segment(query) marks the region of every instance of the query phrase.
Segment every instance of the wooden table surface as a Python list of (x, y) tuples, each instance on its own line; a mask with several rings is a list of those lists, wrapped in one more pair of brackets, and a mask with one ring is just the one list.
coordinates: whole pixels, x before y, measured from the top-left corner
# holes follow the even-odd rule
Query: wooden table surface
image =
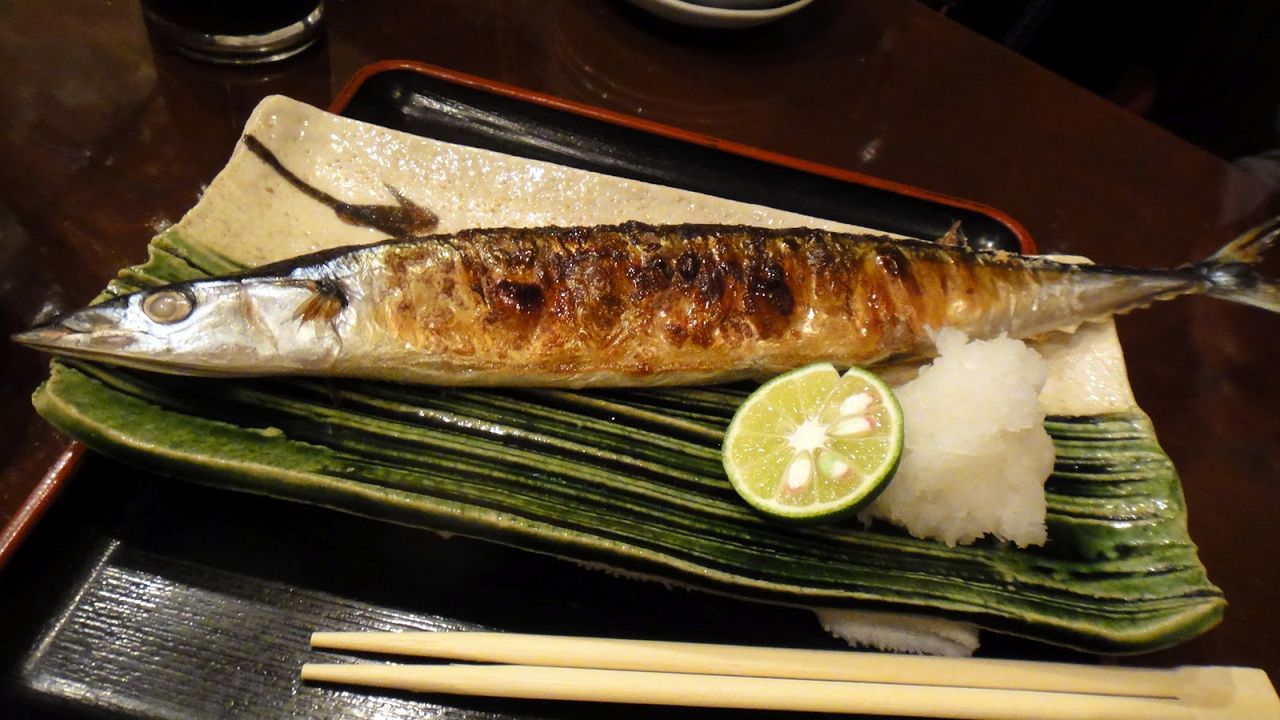
[[(0, 318), (6, 335), (50, 314), (81, 305), (94, 296), (116, 269), (143, 260), (147, 239), (190, 207), (229, 155), (245, 118), (262, 96), (279, 92), (322, 107), (361, 65), (390, 58), (419, 60), (820, 163), (853, 170), (996, 206), (1023, 222), (1043, 251), (1080, 254), (1108, 264), (1175, 265), (1200, 259), (1244, 227), (1280, 210), (1280, 191), (908, 0), (821, 1), (774, 26), (725, 34), (690, 31), (657, 23), (621, 2), (471, 2), (330, 2), (325, 44), (292, 61), (264, 69), (228, 70), (188, 61), (151, 44), (135, 1), (47, 0), (3, 4), (0, 15), (0, 250)], [(1280, 316), (1199, 298), (1168, 303), (1118, 320), (1134, 391), (1183, 477), (1193, 536), (1210, 575), (1230, 600), (1224, 624), (1197, 639), (1148, 659), (1153, 662), (1258, 665), (1280, 679), (1280, 584), (1268, 558), (1280, 540)], [(3, 343), (0, 362), (0, 521), (11, 523), (69, 444), (30, 408), (29, 395), (44, 373), (45, 357)]]

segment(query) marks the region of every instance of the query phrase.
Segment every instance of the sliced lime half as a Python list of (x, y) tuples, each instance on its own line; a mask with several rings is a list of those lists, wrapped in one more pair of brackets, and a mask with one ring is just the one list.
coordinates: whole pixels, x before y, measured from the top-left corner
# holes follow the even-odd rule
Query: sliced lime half
[(836, 520), (865, 506), (884, 489), (896, 469), (903, 446), (904, 424), (901, 409), (890, 388), (874, 374), (856, 367), (842, 376), (831, 364), (817, 364), (795, 370), (774, 378), (757, 389), (737, 411), (726, 432), (722, 450), (723, 467), (736, 491), (752, 506), (769, 517), (800, 522), (822, 522)]

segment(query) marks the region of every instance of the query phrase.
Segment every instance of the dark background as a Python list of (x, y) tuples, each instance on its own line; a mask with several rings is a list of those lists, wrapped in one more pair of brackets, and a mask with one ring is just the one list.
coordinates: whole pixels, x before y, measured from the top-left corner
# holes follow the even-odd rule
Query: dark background
[(976, 0), (920, 0), (926, 4), (1049, 69), (1225, 159), (1236, 160), (1280, 147), (1280, 3), (1270, 0)]
[[(1201, 2), (980, 0), (825, 0), (775, 25), (711, 37), (661, 25), (623, 1), (435, 0), (416, 13), (391, 0), (332, 1), (324, 46), (268, 74), (218, 72), (149, 45), (136, 0), (29, 0), (0, 7), (0, 205), (0, 325), (17, 330), (41, 315), (86, 303), (116, 269), (140, 261), (157, 226), (179, 218), (226, 160), (249, 112), (265, 92), (281, 92), (323, 107), (360, 65), (389, 57), (409, 57), (722, 138), (991, 204), (1023, 222), (1046, 251), (1086, 255), (1110, 264), (1171, 265), (1204, 256), (1240, 229), (1280, 209), (1280, 190), (1220, 162), (1276, 148), (1277, 64), (1275, 0)], [(77, 474), (0, 579), (0, 666), (9, 682), (34, 647), (43, 659), (70, 658), (61, 668), (100, 678), (119, 669), (99, 651), (136, 648), (137, 624), (150, 621), (156, 648), (131, 652), (137, 669), (91, 685), (56, 684), (67, 676), (50, 674), (52, 692), (75, 712), (133, 679), (166, 672), (163, 702), (246, 701), (242, 686), (267, 676), (293, 684), (312, 622), (293, 624), (284, 655), (267, 653), (235, 602), (221, 605), (236, 636), (193, 632), (183, 657), (158, 619), (208, 617), (210, 604), (191, 603), (156, 571), (155, 554), (188, 548), (205, 566), (224, 567), (308, 602), (290, 580), (319, 567), (335, 597), (380, 602), (369, 578), (404, 569), (399, 557), (452, 560), (456, 583), (436, 572), (413, 577), (433, 592), (407, 605), (496, 626), (508, 600), (548, 617), (572, 617), (575, 631), (608, 634), (608, 622), (633, 622), (674, 639), (706, 619), (727, 639), (758, 643), (795, 625), (726, 611), (729, 600), (690, 595), (674, 613), (659, 590), (588, 575), (575, 592), (562, 589), (576, 568), (538, 558), (508, 578), (501, 562), (424, 551), (397, 527), (365, 521), (356, 532), (337, 528), (356, 519), (137, 475), (96, 455)], [(1233, 664), (1261, 666), (1280, 679), (1279, 586), (1259, 565), (1257, 548), (1275, 547), (1280, 474), (1280, 338), (1272, 315), (1219, 303), (1188, 301), (1162, 305), (1118, 320), (1137, 396), (1184, 479), (1192, 538), (1232, 605), (1223, 626), (1173, 650), (1132, 660), (1144, 664)], [(44, 369), (45, 358), (17, 348), (0, 354), (0, 517), (19, 504), (67, 442), (34, 415), (27, 398)], [(169, 492), (120, 523), (141, 517), (157, 530), (152, 546), (95, 544), (116, 521), (109, 499), (127, 503), (141, 487)], [(73, 607), (136, 613), (127, 624), (79, 623), (115, 634), (122, 642), (40, 643)], [(202, 560), (220, 554), (285, 567), (276, 575)], [(173, 658), (236, 671), (179, 678)], [(228, 573), (214, 572), (187, 584), (227, 596)], [(929, 4), (999, 43), (981, 42), (927, 10)], [(288, 542), (254, 542), (236, 534), (245, 527), (281, 534)], [(354, 544), (351, 566), (335, 565), (323, 548)], [(1064, 83), (1015, 57), (1018, 51), (1085, 89)], [(997, 656), (1038, 657), (1029, 649), (987, 646)], [(204, 713), (211, 717), (253, 714), (230, 703)], [(164, 598), (182, 614), (160, 616), (147, 599)], [(214, 666), (205, 648), (213, 643), (232, 652)], [(78, 593), (90, 570), (104, 592)], [(110, 591), (121, 588), (144, 602), (116, 603)], [(187, 530), (190, 544), (175, 549), (172, 528)], [(17, 716), (0, 689), (0, 718)], [(471, 542), (475, 554), (501, 553), (503, 549)], [(209, 500), (217, 495), (233, 505), (219, 512)], [(149, 595), (132, 580), (154, 578)], [(191, 493), (181, 507), (172, 494)]]

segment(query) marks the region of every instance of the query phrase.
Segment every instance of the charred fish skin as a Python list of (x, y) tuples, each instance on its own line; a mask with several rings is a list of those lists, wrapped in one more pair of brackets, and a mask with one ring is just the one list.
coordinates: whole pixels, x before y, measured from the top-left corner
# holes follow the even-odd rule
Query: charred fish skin
[[(599, 227), (476, 230), (447, 237), (384, 245), (379, 249), (382, 285), (370, 313), (374, 325), (400, 347), (470, 369), (473, 376), (502, 367), (520, 368), (526, 379), (572, 376), (589, 383), (606, 377), (611, 384), (635, 384), (713, 372), (739, 377), (764, 375), (817, 359), (868, 364), (921, 351), (928, 342), (925, 327), (980, 324), (993, 305), (974, 301), (1022, 278), (1016, 271), (992, 278), (932, 246), (902, 247), (895, 241), (804, 230), (779, 231), (720, 226), (654, 226), (631, 224)], [(976, 277), (985, 277), (986, 288), (951, 299), (946, 288), (974, 288)]]
[[(1201, 281), (1188, 272), (1132, 275), (999, 253), (971, 252), (921, 242), (802, 229), (775, 230), (709, 225), (654, 226), (632, 223), (617, 226), (480, 230), (378, 246), (363, 264), (377, 268), (377, 290), (359, 312), (367, 318), (368, 336), (383, 344), (377, 356), (402, 370), (394, 379), (475, 384), (582, 385), (676, 384), (767, 376), (810, 362), (829, 361), (842, 365), (875, 365), (892, 359), (924, 357), (932, 353), (931, 328), (957, 327), (977, 337), (1036, 335), (1174, 292), (1192, 291)], [(358, 360), (335, 371), (360, 375)]]

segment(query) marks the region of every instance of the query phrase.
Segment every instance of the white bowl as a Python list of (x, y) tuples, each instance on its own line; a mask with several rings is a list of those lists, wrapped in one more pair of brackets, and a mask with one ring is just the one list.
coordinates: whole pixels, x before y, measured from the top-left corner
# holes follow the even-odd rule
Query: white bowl
[[(771, 7), (735, 9), (706, 5), (690, 0), (629, 0), (632, 4), (666, 20), (692, 26), (722, 28), (737, 28), (763, 25), (797, 11), (810, 4), (813, 0), (796, 0)], [(742, 5), (762, 5), (760, 1), (750, 2), (743, 1)], [(728, 4), (725, 0), (721, 0), (721, 4)]]
[(687, 3), (707, 7), (737, 10), (749, 10), (772, 9), (791, 4), (795, 0), (682, 0)]

